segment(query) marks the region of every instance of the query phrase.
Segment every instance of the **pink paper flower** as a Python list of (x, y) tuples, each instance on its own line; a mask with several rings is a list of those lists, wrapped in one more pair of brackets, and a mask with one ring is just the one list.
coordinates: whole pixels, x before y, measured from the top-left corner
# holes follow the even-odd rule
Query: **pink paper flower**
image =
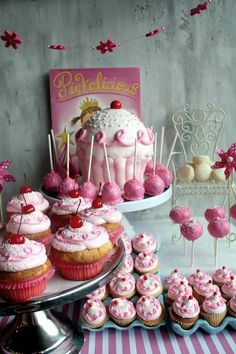
[(100, 43), (96, 48), (99, 52), (100, 50), (102, 54), (104, 54), (108, 51), (109, 52), (113, 52), (113, 49), (117, 47), (119, 45), (118, 43), (113, 41), (112, 39), (108, 39), (105, 43), (105, 41), (100, 41)]
[(11, 45), (14, 49), (18, 49), (18, 45), (22, 43), (22, 39), (18, 37), (17, 36), (17, 32), (11, 32), (7, 30), (5, 32), (4, 30), (4, 35), (1, 35), (0, 38), (2, 41), (6, 42), (5, 45), (6, 48), (9, 48)]
[(219, 156), (221, 159), (222, 160), (217, 162), (212, 166), (212, 170), (213, 169), (225, 168), (224, 174), (225, 172), (226, 179), (228, 179), (233, 169), (236, 170), (236, 143), (235, 143), (230, 146), (230, 148), (226, 151), (228, 152), (225, 152), (221, 149), (217, 148), (216, 151)]
[(191, 9), (190, 11), (190, 15), (193, 16), (199, 14), (203, 11), (208, 9), (208, 2), (203, 2), (205, 3), (200, 4), (196, 7)]
[(1, 193), (3, 189), (3, 185), (4, 181), (6, 182), (10, 182), (15, 181), (15, 177), (7, 172), (7, 169), (10, 165), (12, 161), (10, 160), (6, 160), (0, 163), (0, 193)]

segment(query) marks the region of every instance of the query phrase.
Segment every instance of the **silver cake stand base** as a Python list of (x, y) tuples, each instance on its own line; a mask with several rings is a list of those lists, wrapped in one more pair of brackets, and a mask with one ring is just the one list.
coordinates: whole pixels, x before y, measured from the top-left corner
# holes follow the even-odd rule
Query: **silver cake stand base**
[[(78, 354), (84, 343), (84, 335), (79, 323), (73, 324), (71, 320), (63, 314), (54, 310), (55, 307), (81, 299), (97, 288), (102, 286), (109, 282), (113, 276), (113, 272), (122, 265), (125, 255), (125, 248), (122, 239), (119, 239), (113, 253), (110, 257), (104, 264), (102, 273), (98, 276), (88, 281), (82, 282), (72, 282), (72, 284), (78, 284), (61, 291), (57, 291), (56, 293), (46, 294), (26, 302), (27, 303), (11, 303), (0, 300), (0, 316), (15, 315), (14, 319), (5, 327), (1, 334), (0, 341), (0, 353), (9, 354)], [(63, 284), (63, 278), (59, 279)], [(80, 313), (78, 318), (81, 319)]]

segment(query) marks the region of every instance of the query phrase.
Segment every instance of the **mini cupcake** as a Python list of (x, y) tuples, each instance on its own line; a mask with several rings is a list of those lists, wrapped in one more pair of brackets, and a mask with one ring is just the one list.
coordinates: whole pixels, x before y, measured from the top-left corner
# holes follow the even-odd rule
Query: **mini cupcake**
[(95, 225), (104, 227), (107, 231), (109, 233), (110, 239), (113, 245), (124, 230), (121, 222), (122, 220), (122, 215), (120, 211), (115, 207), (102, 204), (102, 202), (99, 203), (99, 198), (97, 198), (92, 201), (92, 206), (80, 211), (79, 214), (83, 220), (90, 222)]
[(153, 235), (151, 233), (147, 232), (143, 232), (136, 235), (134, 239), (132, 241), (133, 248), (136, 253), (143, 252), (148, 252), (146, 253), (155, 252), (157, 249), (157, 242)]
[(32, 191), (32, 188), (28, 186), (24, 186), (20, 188), (20, 193), (17, 195), (12, 197), (10, 201), (7, 204), (6, 210), (7, 218), (7, 222), (13, 214), (21, 214), (22, 212), (22, 205), (28, 204), (33, 205), (36, 211), (40, 211), (44, 213), (45, 214), (49, 212), (49, 202), (45, 199), (41, 193), (36, 191)]
[(142, 322), (145, 325), (149, 327), (155, 326), (159, 324), (164, 318), (165, 314), (165, 312), (162, 306), (158, 300), (153, 296), (148, 296), (142, 295), (139, 299), (136, 304), (136, 307), (137, 317), (141, 323)]
[(212, 280), (211, 276), (207, 273), (206, 272), (202, 272), (200, 269), (196, 269), (196, 271), (189, 276), (188, 279), (189, 284), (193, 287), (200, 283), (206, 283), (210, 280)]
[(192, 295), (190, 295), (186, 297), (182, 297), (176, 300), (172, 305), (170, 311), (170, 316), (172, 321), (179, 324), (185, 330), (190, 328), (195, 324), (199, 317), (200, 309), (198, 302)]
[(157, 275), (153, 274), (145, 274), (141, 276), (137, 279), (136, 286), (137, 291), (140, 295), (151, 296), (157, 297), (162, 293), (163, 289), (160, 278)]
[(191, 294), (192, 296), (192, 288), (190, 285), (186, 284), (182, 281), (180, 283), (174, 284), (169, 287), (167, 294), (167, 301), (170, 306), (174, 301), (176, 301), (182, 297), (186, 297), (188, 298)]
[(84, 321), (90, 328), (94, 328), (94, 329), (102, 327), (108, 320), (109, 316), (104, 305), (103, 304), (100, 299), (88, 299), (83, 306), (82, 317)]
[(128, 235), (126, 234), (124, 234), (121, 236), (125, 246), (125, 250), (126, 254), (129, 253), (129, 255), (132, 251), (132, 242)]
[(115, 298), (116, 297), (121, 297), (129, 299), (134, 296), (136, 291), (135, 288), (135, 279), (132, 274), (126, 273), (120, 273), (112, 279), (109, 285), (109, 288), (111, 296)]
[(215, 284), (217, 285), (221, 288), (222, 285), (229, 280), (230, 280), (231, 275), (235, 275), (234, 274), (231, 270), (229, 270), (224, 266), (220, 267), (222, 268), (217, 269), (214, 273), (212, 277)]
[(219, 292), (214, 292), (211, 296), (204, 300), (204, 301), (201, 307), (201, 317), (207, 321), (211, 326), (215, 327), (219, 326), (224, 319), (227, 313), (227, 308), (225, 303), (226, 301), (220, 294)]
[(125, 255), (125, 259), (123, 265), (118, 269), (116, 273), (118, 274), (119, 273), (132, 273), (132, 272), (134, 268), (134, 262), (132, 257), (129, 253)]
[(230, 315), (231, 316), (235, 318), (236, 318), (236, 296), (233, 296), (230, 300), (228, 304), (228, 311)]
[(210, 280), (206, 283), (199, 283), (195, 286), (194, 287), (193, 293), (194, 297), (198, 300), (199, 304), (202, 304), (204, 300), (212, 295), (213, 295), (214, 292), (219, 293), (220, 291), (219, 287), (217, 285), (213, 284), (212, 280)]
[(21, 233), (30, 240), (34, 240), (43, 243), (47, 247), (50, 243), (53, 237), (51, 230), (51, 224), (50, 220), (48, 216), (39, 211), (34, 211), (33, 205), (28, 205), (24, 207), (32, 207), (32, 212), (25, 214), (18, 214), (12, 215), (6, 226), (5, 238), (8, 238), (12, 233), (15, 234), (20, 229)]
[(21, 302), (25, 302), (31, 298), (42, 294), (46, 287), (47, 282), (54, 274), (55, 270), (50, 261), (47, 257), (44, 245), (36, 241), (30, 240), (26, 238), (21, 234), (11, 234), (8, 240), (1, 240), (0, 245), (0, 296), (10, 301)]
[(79, 196), (79, 192), (78, 190), (74, 190), (70, 192), (68, 196), (61, 197), (63, 198), (52, 205), (51, 216), (51, 221), (55, 229), (56, 230), (65, 226), (69, 224), (71, 216), (76, 213), (90, 206), (91, 202), (89, 199), (85, 199)]
[(148, 253), (144, 252), (142, 252), (138, 254), (135, 259), (134, 264), (136, 271), (140, 274), (152, 273), (156, 273), (160, 268), (160, 263), (159, 265), (158, 257), (152, 252)]
[(225, 282), (221, 288), (222, 295), (226, 300), (230, 300), (230, 298), (234, 297), (236, 294), (236, 280), (234, 276), (232, 275), (231, 274), (230, 281), (229, 279), (226, 283)]
[(164, 278), (164, 282), (163, 283), (165, 292), (166, 291), (168, 291), (169, 287), (174, 284), (180, 283), (181, 281), (185, 283), (183, 284), (188, 284), (188, 281), (185, 276), (180, 274), (178, 269), (176, 267), (170, 274), (170, 275)]
[(109, 294), (109, 293), (108, 289), (106, 285), (103, 286), (95, 290), (86, 296), (88, 299), (92, 300), (97, 299), (102, 301), (106, 299)]
[(112, 299), (109, 305), (109, 310), (110, 316), (114, 322), (123, 327), (123, 326), (127, 326), (135, 320), (136, 316), (136, 311), (134, 306), (133, 303), (125, 298), (115, 298), (113, 299)]
[(52, 241), (50, 257), (61, 275), (65, 278), (71, 280), (86, 280), (94, 277), (101, 272), (104, 261), (112, 249), (112, 245), (109, 240), (109, 236), (106, 230), (102, 227), (98, 227), (80, 219), (78, 215), (74, 215), (70, 220), (70, 224), (58, 230), (54, 236)]

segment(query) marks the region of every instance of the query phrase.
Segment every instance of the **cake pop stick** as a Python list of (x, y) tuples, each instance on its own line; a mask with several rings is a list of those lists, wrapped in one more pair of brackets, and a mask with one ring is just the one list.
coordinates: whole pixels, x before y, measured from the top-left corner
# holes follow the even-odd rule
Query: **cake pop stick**
[(191, 219), (182, 224), (180, 229), (183, 236), (185, 238), (190, 241), (192, 241), (191, 258), (191, 266), (193, 266), (194, 262), (194, 241), (201, 237), (203, 234), (203, 227), (202, 223), (196, 220)]
[(69, 178), (69, 158), (70, 160), (69, 153), (69, 141), (70, 137), (68, 133), (67, 136), (67, 153), (66, 166), (67, 178)]
[(192, 241), (191, 254), (191, 267), (195, 266), (194, 265), (194, 241)]
[(110, 172), (108, 159), (107, 154), (106, 145), (104, 141), (103, 144), (104, 152), (106, 164), (107, 169), (108, 177), (109, 182), (111, 183), (111, 177)]
[(156, 159), (157, 151), (157, 132), (155, 132), (154, 148), (154, 152), (153, 165), (153, 174), (155, 174)]
[(173, 143), (171, 147), (169, 155), (167, 161), (166, 166), (167, 168), (170, 162), (173, 151), (175, 146), (178, 135), (178, 133), (176, 132)]
[[(173, 222), (180, 225), (187, 221), (192, 217), (192, 213), (190, 209), (187, 207), (180, 205), (178, 205), (171, 209), (169, 216)], [(187, 256), (187, 252), (185, 239), (183, 236), (183, 242), (184, 252), (185, 256)], [(177, 239), (179, 240), (181, 236), (181, 231), (180, 233), (180, 237)], [(172, 240), (174, 240), (174, 238), (176, 237), (172, 236)]]
[(215, 264), (217, 264), (218, 254), (218, 238), (222, 238), (228, 234), (230, 230), (230, 224), (228, 220), (224, 219), (216, 218), (209, 222), (207, 228), (210, 235), (215, 238)]
[(161, 136), (160, 149), (159, 164), (161, 164), (162, 160), (163, 148), (164, 140), (165, 128), (163, 125), (161, 131)]
[(136, 175), (136, 169), (137, 155), (137, 140), (135, 137), (135, 146), (134, 155), (134, 159), (133, 174), (133, 179), (135, 179)]
[(94, 135), (92, 135), (91, 138), (91, 143), (90, 152), (89, 161), (88, 174), (87, 181), (90, 181), (91, 173), (92, 158), (93, 152), (94, 139)]
[(54, 151), (56, 161), (58, 164), (58, 155), (56, 146), (55, 137), (53, 129), (51, 129), (51, 134), (52, 140)]
[(51, 171), (53, 171), (53, 162), (52, 153), (51, 138), (49, 133), (48, 135), (48, 143), (49, 151), (50, 165)]

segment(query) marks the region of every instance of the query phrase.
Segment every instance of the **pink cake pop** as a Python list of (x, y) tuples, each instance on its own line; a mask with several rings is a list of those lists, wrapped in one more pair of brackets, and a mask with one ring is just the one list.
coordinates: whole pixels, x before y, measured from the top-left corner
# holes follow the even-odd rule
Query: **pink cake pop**
[(191, 266), (195, 265), (194, 264), (194, 241), (195, 241), (203, 235), (203, 227), (202, 223), (196, 220), (190, 219), (182, 224), (180, 228), (181, 233), (183, 236), (185, 238), (190, 241), (192, 241), (191, 261)]
[(233, 204), (230, 208), (230, 216), (234, 219), (236, 219), (236, 204)]
[(62, 180), (60, 187), (60, 194), (64, 196), (64, 195), (68, 195), (71, 191), (79, 188), (78, 185), (78, 183), (73, 179), (69, 177), (66, 177), (66, 178)]
[(160, 176), (153, 174), (149, 174), (145, 181), (143, 185), (145, 190), (145, 194), (152, 196), (159, 195), (163, 192), (165, 188), (165, 184), (161, 177), (158, 177)]
[(219, 206), (214, 206), (214, 207), (206, 209), (204, 215), (207, 221), (210, 222), (216, 218), (225, 219), (226, 215), (226, 213), (223, 207)]
[(155, 174), (159, 176), (163, 180), (165, 184), (165, 188), (167, 188), (172, 183), (173, 179), (173, 175), (171, 171), (163, 164), (156, 164), (155, 169)]
[(61, 176), (56, 172), (54, 171), (53, 166), (52, 148), (51, 143), (51, 138), (49, 133), (48, 136), (48, 140), (49, 154), (51, 171), (46, 175), (43, 181), (43, 186), (47, 192), (54, 192), (58, 193), (60, 189), (60, 185), (62, 180)]
[(217, 266), (218, 248), (218, 238), (222, 238), (228, 234), (230, 233), (230, 225), (229, 221), (225, 219), (216, 218), (209, 222), (209, 223), (207, 228), (211, 236), (215, 238), (215, 266)]
[(187, 207), (180, 205), (177, 206), (171, 209), (170, 214), (169, 212), (169, 217), (171, 218), (174, 223), (178, 224), (182, 224), (187, 221), (192, 217), (192, 213), (190, 209)]

